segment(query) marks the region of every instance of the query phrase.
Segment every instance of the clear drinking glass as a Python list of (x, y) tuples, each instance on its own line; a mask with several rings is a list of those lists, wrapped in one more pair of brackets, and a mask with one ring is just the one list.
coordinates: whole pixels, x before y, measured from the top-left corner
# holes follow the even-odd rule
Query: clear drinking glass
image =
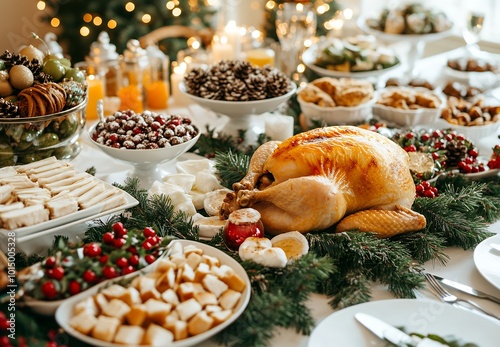
[(304, 47), (304, 43), (307, 39), (311, 39), (315, 35), (317, 18), (313, 4), (291, 3), (283, 3), (277, 11), (276, 24), (276, 30), (281, 46), (281, 52), (283, 65), (282, 69), (290, 78), (295, 73), (300, 60), (300, 55)]
[(467, 50), (471, 53), (479, 51), (478, 43), (480, 39), (480, 34), (484, 26), (485, 13), (480, 12), (471, 12), (467, 14), (465, 25), (463, 29), (463, 37), (466, 43)]

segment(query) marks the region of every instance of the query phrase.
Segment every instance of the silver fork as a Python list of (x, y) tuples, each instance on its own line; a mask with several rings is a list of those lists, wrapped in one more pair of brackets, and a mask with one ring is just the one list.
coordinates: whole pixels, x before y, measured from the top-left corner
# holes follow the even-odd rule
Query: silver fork
[(463, 307), (470, 308), (466, 305), (463, 305), (464, 303), (472, 306), (483, 313), (496, 319), (500, 319), (499, 317), (492, 313), (487, 311), (476, 303), (470, 300), (461, 299), (447, 291), (435, 278), (432, 274), (428, 273), (423, 273), (426, 279), (430, 285), (434, 294), (440, 298), (443, 301), (447, 303), (460, 305)]

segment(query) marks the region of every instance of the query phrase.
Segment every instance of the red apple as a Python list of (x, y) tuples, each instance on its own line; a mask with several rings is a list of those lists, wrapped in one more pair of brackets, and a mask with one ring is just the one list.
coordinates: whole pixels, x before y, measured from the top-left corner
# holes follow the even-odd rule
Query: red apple
[(249, 237), (264, 237), (264, 228), (260, 214), (257, 210), (250, 208), (245, 208), (234, 211), (230, 214), (223, 230), (223, 239), (226, 246), (232, 250), (238, 250), (239, 246)]

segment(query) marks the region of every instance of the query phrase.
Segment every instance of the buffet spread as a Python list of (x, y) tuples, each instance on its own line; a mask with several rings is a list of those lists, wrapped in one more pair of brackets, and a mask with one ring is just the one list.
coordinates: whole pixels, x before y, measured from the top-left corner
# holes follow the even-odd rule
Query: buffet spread
[[(331, 342), (349, 346), (382, 345), (382, 341), (355, 323), (355, 313), (364, 312), (379, 316), (413, 336), (433, 338), (445, 346), (479, 345), (492, 347), (498, 334), (500, 309), (488, 303), (496, 319), (433, 300), (424, 286), (424, 271), (447, 274), (446, 262), (452, 263), (450, 273), (459, 278), (461, 263), (480, 270), (474, 281), (498, 296), (498, 270), (488, 268), (500, 259), (488, 246), (498, 240), (500, 149), (499, 141), (500, 101), (490, 94), (498, 81), (498, 61), (493, 57), (453, 57), (446, 54), (411, 63), (382, 43), (409, 39), (419, 43), (449, 34), (452, 24), (444, 14), (414, 6), (402, 13), (386, 11), (378, 18), (359, 19), (362, 35), (345, 38), (321, 38), (301, 55), (312, 77), (300, 84), (274, 66), (259, 67), (244, 60), (221, 60), (206, 68), (195, 67), (185, 74), (179, 90), (191, 101), (189, 107), (176, 107), (176, 100), (165, 110), (120, 110), (107, 115), (98, 107), (99, 119), (85, 122), (87, 77), (64, 58), (46, 55), (33, 47), (0, 55), (0, 236), (7, 261), (2, 276), (5, 303), (21, 317), (25, 311), (56, 318), (54, 342), (69, 346), (151, 345), (156, 346), (229, 345), (254, 346), (291, 344), (315, 347)], [(261, 127), (272, 112), (290, 112), (294, 135), (273, 140), (265, 130), (254, 143), (243, 136), (252, 127)], [(443, 73), (401, 74), (401, 69), (421, 65), (428, 60)], [(16, 319), (7, 310), (1, 318), (5, 330), (15, 335)], [(481, 326), (482, 333), (463, 325), (465, 319)], [(214, 130), (222, 113), (228, 127)], [(242, 130), (237, 136), (224, 130)]]

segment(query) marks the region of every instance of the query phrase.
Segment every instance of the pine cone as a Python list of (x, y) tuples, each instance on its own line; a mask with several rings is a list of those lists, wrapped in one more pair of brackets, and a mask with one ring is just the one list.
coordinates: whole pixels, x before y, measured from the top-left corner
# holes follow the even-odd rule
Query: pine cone
[(467, 156), (468, 149), (464, 141), (462, 140), (453, 139), (452, 141), (448, 141), (446, 148), (446, 163), (449, 168), (456, 167), (461, 160)]
[(0, 57), (5, 63), (6, 67), (9, 68), (15, 65), (23, 65), (27, 67), (33, 73), (34, 79), (34, 83), (46, 83), (54, 81), (52, 76), (43, 72), (43, 65), (37, 60), (33, 58), (30, 62), (27, 57), (19, 54), (14, 54), (7, 50), (0, 56)]
[(247, 86), (246, 85), (243, 81), (239, 79), (235, 79), (234, 83), (228, 84), (225, 91), (224, 99), (228, 101), (245, 101), (249, 99), (249, 95), (246, 91)]
[(0, 98), (0, 118), (18, 118), (21, 116), (20, 111), (18, 106), (13, 103), (6, 100), (2, 98)]
[(65, 108), (71, 108), (76, 106), (80, 104), (85, 100), (86, 96), (86, 85), (73, 80), (66, 80), (58, 84), (63, 88), (66, 93), (66, 99)]
[(267, 84), (266, 91), (269, 98), (277, 97), (285, 94), (289, 91), (291, 86), (290, 81), (286, 75), (277, 69), (272, 69), (267, 75)]
[(219, 88), (219, 85), (211, 81), (208, 81), (207, 83), (199, 88), (199, 96), (203, 98), (217, 100), (222, 100), (224, 96), (224, 92)]
[(200, 87), (205, 84), (208, 78), (208, 74), (204, 70), (200, 68), (194, 68), (185, 76), (184, 80), (186, 87), (187, 92), (194, 95), (200, 96)]
[(267, 79), (263, 75), (257, 74), (251, 74), (245, 81), (247, 87), (248, 99), (251, 100), (261, 100), (267, 97), (266, 91)]
[(248, 79), (249, 75), (252, 74), (257, 74), (259, 73), (255, 70), (259, 70), (254, 67), (253, 68), (252, 64), (247, 61), (240, 61), (235, 65), (234, 69), (234, 73), (237, 78), (244, 81), (244, 80)]

